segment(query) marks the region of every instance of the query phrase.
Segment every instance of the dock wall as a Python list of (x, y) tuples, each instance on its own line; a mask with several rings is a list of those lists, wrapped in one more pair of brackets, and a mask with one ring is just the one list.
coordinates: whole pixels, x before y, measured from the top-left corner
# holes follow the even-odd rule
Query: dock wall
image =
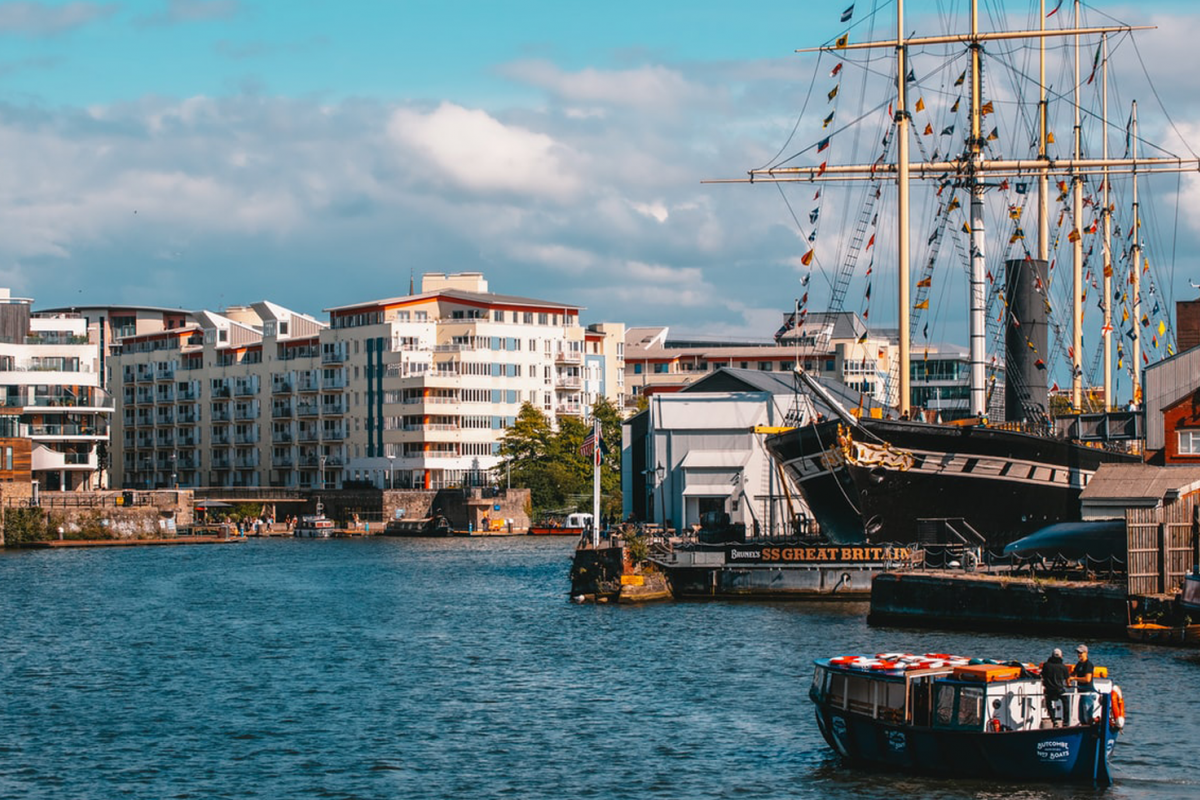
[(881, 573), (873, 580), (869, 624), (1048, 633), (1072, 632), (1124, 637), (1128, 614), (1124, 587), (1106, 584), (1062, 582), (961, 573), (889, 573)]

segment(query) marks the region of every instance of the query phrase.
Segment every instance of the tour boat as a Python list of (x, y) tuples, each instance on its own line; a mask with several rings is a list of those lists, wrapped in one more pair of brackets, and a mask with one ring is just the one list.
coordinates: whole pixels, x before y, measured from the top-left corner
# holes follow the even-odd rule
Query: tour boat
[(1039, 668), (1034, 665), (963, 658), (946, 654), (851, 655), (817, 659), (810, 693), (819, 727), (828, 744), (848, 762), (923, 773), (1024, 780), (1079, 780), (1110, 784), (1109, 760), (1125, 718), (1122, 694), (1103, 668), (1096, 668), (1094, 682), (1097, 695), (1091, 719), (1081, 719), (1083, 693), (1070, 692), (1063, 697), (1067, 724), (1054, 728), (1045, 706)]

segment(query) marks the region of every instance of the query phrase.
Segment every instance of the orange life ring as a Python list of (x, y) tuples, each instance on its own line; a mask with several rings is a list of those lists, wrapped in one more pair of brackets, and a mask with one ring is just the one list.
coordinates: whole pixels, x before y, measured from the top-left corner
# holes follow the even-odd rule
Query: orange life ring
[(1118, 686), (1114, 684), (1112, 690), (1110, 698), (1110, 717), (1112, 725), (1119, 729), (1123, 728), (1125, 723), (1125, 705), (1122, 692)]

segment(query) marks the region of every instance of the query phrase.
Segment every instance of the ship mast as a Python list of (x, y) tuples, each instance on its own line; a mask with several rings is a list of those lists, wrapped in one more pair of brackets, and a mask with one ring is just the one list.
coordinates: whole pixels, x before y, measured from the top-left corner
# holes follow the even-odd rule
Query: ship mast
[(985, 186), (981, 178), (983, 161), (981, 124), (982, 106), (981, 44), (978, 39), (978, 3), (973, 0), (970, 15), (971, 37), (971, 107), (970, 136), (968, 142), (970, 165), (967, 180), (971, 197), (970, 207), (969, 340), (970, 378), (970, 415), (981, 418), (986, 416), (986, 364), (985, 281), (986, 270), (984, 224), (984, 208)]
[[(1112, 273), (1111, 241), (1112, 221), (1110, 203), (1110, 180), (1107, 167), (1103, 173), (1102, 208), (1101, 212), (1103, 221), (1103, 308), (1104, 324), (1102, 330), (1104, 358), (1103, 378), (1104, 382), (1104, 399), (1106, 411), (1114, 407), (1112, 367), (1113, 363), (1112, 350)], [(1108, 35), (1103, 33), (1102, 98), (1102, 138), (1103, 156), (1106, 160), (1109, 154), (1108, 105)]]
[(897, 73), (897, 103), (895, 115), (897, 138), (897, 190), (898, 194), (897, 235), (899, 283), (899, 355), (898, 359), (899, 381), (899, 409), (902, 416), (906, 416), (911, 403), (910, 378), (911, 346), (910, 335), (910, 225), (909, 124), (909, 116), (906, 103), (907, 65), (907, 52), (903, 37), (904, 25), (904, 0), (897, 0), (897, 37), (896, 41)]
[[(1082, 410), (1082, 372), (1083, 274), (1082, 266), (1083, 256), (1082, 226), (1083, 204), (1083, 176), (1072, 175), (1072, 345), (1071, 352), (1072, 374), (1072, 408), (1076, 413)], [(1073, 157), (1077, 160), (1082, 159), (1082, 134), (1080, 108), (1080, 63), (1079, 58), (1080, 38), (1077, 33), (1074, 37), (1074, 86), (1073, 99), (1074, 113), (1073, 136)], [(1074, 7), (1074, 24), (1077, 31), (1079, 27), (1080, 2), (1075, 0)]]
[(1141, 354), (1141, 347), (1139, 326), (1141, 318), (1140, 291), (1140, 278), (1142, 263), (1140, 239), (1140, 229), (1141, 225), (1138, 189), (1138, 162), (1137, 158), (1138, 136), (1137, 103), (1133, 100), (1130, 124), (1131, 128), (1132, 188), (1132, 224), (1133, 228), (1130, 258), (1130, 289), (1133, 306), (1132, 322), (1131, 326), (1133, 330), (1131, 362), (1132, 368), (1132, 401), (1140, 406), (1141, 402), (1140, 362)]
[[(1048, 144), (1048, 107), (1045, 70), (1046, 66), (1046, 27), (1045, 0), (1041, 0), (1041, 20), (1040, 31), (1043, 35), (1039, 40), (1039, 144), (1038, 159), (1044, 162), (1048, 160), (1047, 148)], [(1049, 172), (1044, 166), (1038, 170), (1038, 259), (1043, 262), (1049, 262)]]

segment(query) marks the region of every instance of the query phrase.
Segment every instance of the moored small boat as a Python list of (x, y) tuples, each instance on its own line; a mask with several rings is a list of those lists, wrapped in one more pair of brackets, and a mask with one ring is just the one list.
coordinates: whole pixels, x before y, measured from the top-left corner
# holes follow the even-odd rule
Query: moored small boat
[(321, 514), (315, 515), (302, 515), (296, 524), (292, 534), (296, 538), (331, 538), (334, 532), (334, 522)]
[(819, 727), (828, 744), (849, 762), (923, 773), (1024, 780), (1079, 780), (1110, 784), (1108, 761), (1124, 719), (1124, 703), (1118, 688), (1099, 667), (1093, 682), (1098, 699), (1088, 714), (1085, 693), (1071, 692), (1063, 697), (1066, 724), (1054, 728), (1045, 705), (1039, 668), (1031, 664), (990, 662), (941, 654), (882, 654), (818, 659), (810, 692)]

